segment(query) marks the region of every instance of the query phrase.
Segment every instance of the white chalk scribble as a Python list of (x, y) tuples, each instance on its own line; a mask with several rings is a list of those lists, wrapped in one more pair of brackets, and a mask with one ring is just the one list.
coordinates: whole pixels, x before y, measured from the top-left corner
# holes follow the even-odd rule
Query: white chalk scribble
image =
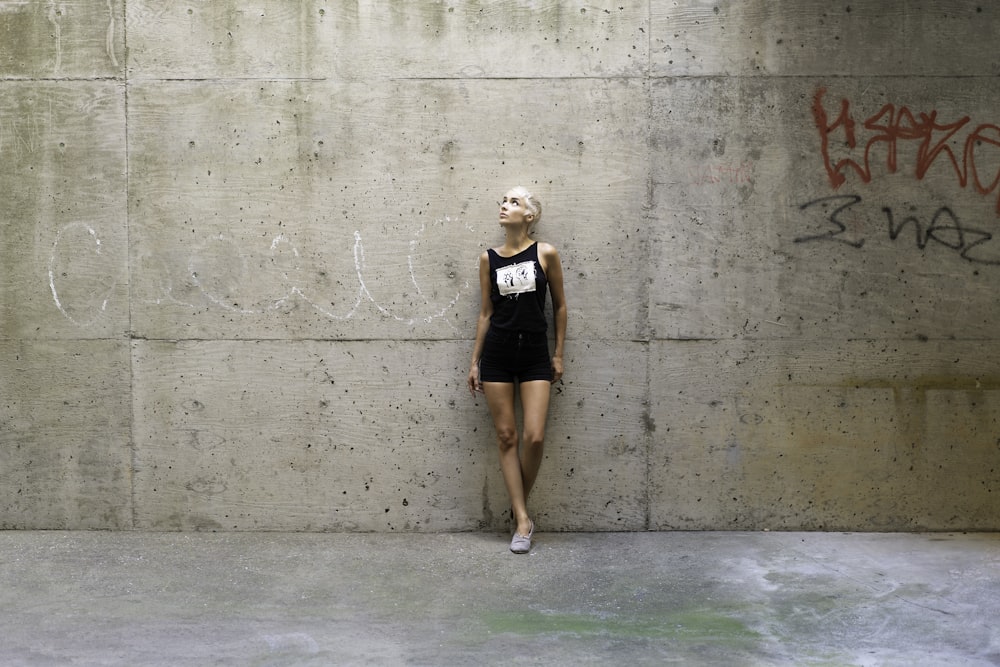
[[(101, 261), (94, 262), (93, 258), (103, 259), (102, 242), (94, 228), (84, 223), (71, 223), (60, 230), (53, 241), (48, 267), (48, 282), (55, 305), (62, 315), (79, 327), (90, 327), (106, 312), (111, 297), (117, 283), (103, 273), (106, 268)], [(74, 297), (68, 302), (60, 294), (59, 283), (64, 281), (73, 286)], [(77, 265), (79, 275), (69, 275), (66, 264), (82, 258)], [(79, 234), (85, 233), (81, 240), (76, 238), (76, 244), (66, 248), (68, 234)]]

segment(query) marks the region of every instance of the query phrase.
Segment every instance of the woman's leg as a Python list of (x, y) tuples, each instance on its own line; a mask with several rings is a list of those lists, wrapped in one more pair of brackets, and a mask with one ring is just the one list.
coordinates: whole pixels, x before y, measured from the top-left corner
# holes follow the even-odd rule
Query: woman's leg
[(515, 414), (515, 389), (513, 383), (483, 382), (483, 388), (497, 435), (501, 469), (516, 523), (516, 532), (522, 535), (527, 535), (531, 528), (531, 522), (527, 512), (525, 487), (519, 453), (517, 428)]
[(523, 453), (522, 454), (521, 473), (524, 495), (526, 499), (534, 485), (543, 457), (543, 446), (552, 384), (546, 380), (524, 382), (520, 384), (520, 390), (524, 423), (524, 432), (522, 442)]

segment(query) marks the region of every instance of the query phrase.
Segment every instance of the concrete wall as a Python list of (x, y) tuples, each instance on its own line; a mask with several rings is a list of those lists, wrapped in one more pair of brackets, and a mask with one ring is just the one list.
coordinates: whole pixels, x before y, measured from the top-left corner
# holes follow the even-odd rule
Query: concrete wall
[(1000, 529), (1000, 354), (997, 349), (1000, 207), (998, 9), (985, 2), (696, 0), (337, 2), (265, 0), (0, 2), (0, 528), (436, 531), (502, 527), (507, 507), (485, 405), (464, 390), (477, 304), (476, 255), (499, 240), (495, 201), (511, 184), (529, 184), (547, 205), (539, 236), (562, 250), (570, 310), (565, 381), (554, 394), (548, 449), (533, 507), (544, 530), (741, 529)]

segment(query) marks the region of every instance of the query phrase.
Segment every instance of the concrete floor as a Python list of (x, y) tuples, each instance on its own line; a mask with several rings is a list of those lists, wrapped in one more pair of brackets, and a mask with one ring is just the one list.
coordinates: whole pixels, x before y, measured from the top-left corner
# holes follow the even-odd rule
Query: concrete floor
[(506, 537), (494, 534), (214, 534), (61, 532), (0, 532), (0, 665), (325, 665), (1000, 665), (1000, 534), (668, 533), (588, 534), (539, 534), (531, 555), (509, 554)]

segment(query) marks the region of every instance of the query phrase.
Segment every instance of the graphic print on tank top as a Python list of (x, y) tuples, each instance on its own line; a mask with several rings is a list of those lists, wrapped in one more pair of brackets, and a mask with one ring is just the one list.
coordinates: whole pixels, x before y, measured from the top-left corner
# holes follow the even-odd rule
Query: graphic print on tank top
[(527, 261), (502, 267), (496, 269), (497, 286), (501, 295), (515, 298), (520, 294), (536, 292), (536, 270), (534, 261)]

